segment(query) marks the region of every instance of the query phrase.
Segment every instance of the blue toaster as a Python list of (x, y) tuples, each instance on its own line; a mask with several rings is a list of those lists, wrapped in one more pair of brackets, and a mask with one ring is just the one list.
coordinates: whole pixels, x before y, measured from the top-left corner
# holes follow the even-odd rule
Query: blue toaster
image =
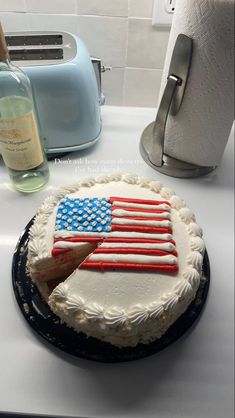
[(100, 105), (104, 103), (104, 98), (101, 92), (101, 64), (99, 59), (91, 59), (88, 50), (80, 38), (70, 33), (49, 31), (45, 32), (34, 31), (8, 33), (6, 37), (12, 62), (23, 69), (30, 78), (34, 95), (36, 111), (38, 115), (39, 125), (42, 137), (45, 142), (45, 147), (48, 154), (61, 153), (79, 150), (91, 146), (99, 139), (102, 126), (101, 122)]

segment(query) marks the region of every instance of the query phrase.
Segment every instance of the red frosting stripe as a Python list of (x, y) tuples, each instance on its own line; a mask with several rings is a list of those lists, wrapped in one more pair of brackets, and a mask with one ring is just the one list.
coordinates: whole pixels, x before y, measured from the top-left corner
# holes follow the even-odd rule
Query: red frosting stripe
[(170, 210), (170, 206), (169, 209), (164, 209), (166, 210), (160, 209), (151, 209), (137, 208), (122, 206), (113, 206), (112, 208), (113, 212), (115, 210), (123, 210), (131, 212), (141, 212), (157, 214), (159, 213), (169, 212)]
[(130, 225), (120, 225), (112, 224), (112, 231), (124, 231), (133, 232), (152, 233), (161, 233), (172, 234), (172, 230), (171, 228), (157, 227), (146, 226)]
[(156, 221), (170, 221), (169, 218), (165, 218), (161, 217), (163, 218), (151, 217), (131, 216), (123, 216), (115, 215), (116, 214), (112, 215), (112, 219), (114, 218), (125, 219), (123, 220), (128, 219), (133, 220)]
[[(105, 242), (116, 242), (145, 243), (165, 243), (166, 241), (164, 240), (157, 239), (137, 238), (121, 238), (123, 237), (118, 238), (118, 237), (113, 238), (109, 238), (99, 237), (101, 238), (95, 237), (89, 237), (85, 236), (80, 238), (76, 237), (64, 238), (55, 238), (54, 241), (55, 243), (60, 241), (63, 242), (63, 241), (68, 242), (98, 242), (96, 243), (103, 242), (105, 239)], [(171, 239), (167, 241), (168, 242), (173, 243), (171, 244), (176, 245), (175, 241)]]
[(82, 237), (78, 237), (62, 238), (55, 238), (54, 241), (55, 243), (60, 241), (64, 242), (97, 242), (97, 243), (103, 240), (103, 238), (95, 237), (91, 237), (86, 236)]
[(151, 255), (159, 256), (172, 255), (177, 256), (177, 252), (175, 251), (172, 252), (158, 249), (152, 249), (132, 248), (121, 248), (123, 247), (117, 248), (106, 248), (98, 247), (95, 251), (95, 253), (104, 253), (123, 254), (132, 254)]
[(110, 203), (113, 203), (115, 201), (131, 203), (142, 204), (157, 205), (162, 204), (166, 204), (170, 206), (171, 206), (169, 202), (170, 201), (165, 201), (147, 200), (134, 198), (130, 198), (114, 197), (110, 197), (109, 199)]
[(82, 269), (86, 269), (113, 270), (147, 270), (154, 271), (173, 272), (177, 272), (178, 270), (178, 265), (150, 264), (124, 263), (120, 263), (104, 262), (106, 263), (100, 262), (93, 262), (85, 261), (78, 267)]
[[(157, 243), (165, 243), (166, 241), (164, 240), (157, 239), (139, 238), (107, 238), (106, 237), (105, 242), (122, 243), (154, 243), (152, 244)], [(175, 241), (171, 239), (172, 240), (167, 240), (167, 243), (168, 242), (174, 244), (172, 245), (176, 245)]]

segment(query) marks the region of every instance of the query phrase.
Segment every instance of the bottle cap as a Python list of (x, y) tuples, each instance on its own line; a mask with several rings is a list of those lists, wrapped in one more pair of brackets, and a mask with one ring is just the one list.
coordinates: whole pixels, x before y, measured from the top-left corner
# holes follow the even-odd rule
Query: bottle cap
[(1, 21), (0, 24), (0, 61), (4, 61), (8, 59), (9, 58), (9, 54), (5, 38), (1, 24)]

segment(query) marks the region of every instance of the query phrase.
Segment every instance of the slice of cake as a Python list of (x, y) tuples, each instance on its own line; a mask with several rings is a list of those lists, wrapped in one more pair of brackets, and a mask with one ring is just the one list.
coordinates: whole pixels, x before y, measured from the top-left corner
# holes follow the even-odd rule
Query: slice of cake
[(133, 175), (112, 175), (84, 180), (72, 186), (61, 189), (53, 195), (47, 198), (38, 211), (31, 229), (28, 247), (28, 267), (31, 277), (52, 310), (64, 322), (75, 330), (122, 347), (127, 346), (134, 346), (140, 342), (146, 343), (164, 334), (167, 330), (187, 308), (194, 298), (200, 283), (204, 250), (201, 228), (197, 225), (193, 214), (182, 199), (169, 189), (158, 182), (144, 179)]

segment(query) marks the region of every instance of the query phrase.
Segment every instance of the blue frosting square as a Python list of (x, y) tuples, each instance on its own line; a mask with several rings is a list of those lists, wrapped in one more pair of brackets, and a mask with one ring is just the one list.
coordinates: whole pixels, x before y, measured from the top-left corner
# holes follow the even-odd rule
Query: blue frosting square
[(58, 231), (62, 230), (78, 232), (90, 232), (88, 233), (97, 232), (109, 232), (111, 229), (111, 222), (112, 218), (111, 213), (111, 204), (107, 198), (78, 198), (72, 199), (68, 197), (64, 197), (59, 203), (57, 212), (56, 217), (56, 225), (55, 229)]

